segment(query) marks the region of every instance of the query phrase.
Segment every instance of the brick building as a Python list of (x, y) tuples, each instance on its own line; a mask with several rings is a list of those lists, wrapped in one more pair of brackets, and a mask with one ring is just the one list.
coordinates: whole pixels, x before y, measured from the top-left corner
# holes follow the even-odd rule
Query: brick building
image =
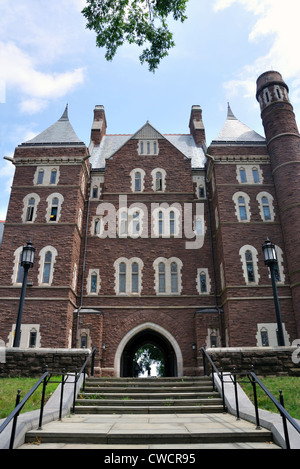
[(204, 344), (211, 346), (248, 346), (277, 345), (275, 310), (270, 276), (262, 255), (262, 244), (268, 236), (276, 246), (278, 261), (277, 283), (286, 346), (300, 336), (300, 247), (299, 196), (300, 156), (299, 135), (287, 87), (278, 72), (266, 72), (257, 80), (257, 98), (260, 104), (266, 139), (236, 119), (230, 108), (222, 130), (207, 149), (201, 107), (192, 106), (188, 134), (163, 135), (148, 122), (133, 135), (108, 135), (104, 107), (95, 106), (89, 147), (79, 140), (69, 121), (67, 109), (58, 121), (35, 138), (18, 146), (12, 161), (16, 168), (0, 255), (0, 337), (8, 346), (12, 345), (22, 281), (20, 255), (23, 245), (30, 239), (36, 248), (35, 265), (30, 271), (22, 324), (21, 347), (97, 347), (97, 373), (105, 375), (125, 376), (133, 374), (133, 355), (139, 347), (149, 343), (158, 347), (163, 356), (167, 375), (191, 375), (199, 373), (199, 348)]

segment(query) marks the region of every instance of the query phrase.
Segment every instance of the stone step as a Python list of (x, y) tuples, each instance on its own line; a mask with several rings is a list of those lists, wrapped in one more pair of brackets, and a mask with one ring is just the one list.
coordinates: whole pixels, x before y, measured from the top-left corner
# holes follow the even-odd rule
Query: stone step
[(86, 384), (85, 388), (85, 392), (88, 393), (114, 392), (115, 393), (120, 392), (121, 389), (123, 392), (140, 393), (157, 393), (166, 392), (170, 393), (177, 392), (175, 393), (182, 392), (180, 393), (189, 392), (209, 392), (213, 391), (213, 386), (208, 384), (206, 385), (188, 386), (190, 387), (182, 386), (174, 386), (170, 387), (162, 386), (133, 386), (128, 385), (126, 386), (107, 386), (92, 385)]
[(184, 406), (159, 405), (147, 406), (149, 405), (135, 406), (116, 405), (118, 404), (110, 406), (96, 406), (92, 405), (88, 406), (76, 406), (75, 414), (80, 414), (126, 414), (153, 414), (162, 413), (167, 414), (176, 412), (177, 413), (217, 413), (223, 411), (223, 406), (218, 404), (214, 405), (198, 405), (192, 406), (182, 405)]
[(175, 399), (171, 398), (163, 399), (140, 399), (136, 400), (132, 399), (92, 399), (85, 398), (76, 400), (76, 405), (81, 406), (113, 406), (117, 405), (128, 406), (186, 406), (209, 405), (222, 404), (222, 398), (217, 398), (209, 399), (211, 398), (193, 399), (181, 399), (179, 398)]
[(126, 450), (126, 446), (137, 449), (145, 445), (155, 445), (159, 447), (171, 445), (175, 445), (179, 448), (184, 445), (214, 444), (214, 450), (219, 444), (232, 443), (233, 449), (238, 443), (247, 442), (264, 443), (266, 448), (271, 448), (272, 433), (266, 429), (257, 430), (254, 425), (244, 421), (237, 422), (232, 415), (206, 414), (190, 414), (186, 416), (172, 416), (166, 420), (163, 415), (155, 414), (151, 416), (137, 415), (120, 416), (116, 415), (105, 415), (93, 416), (88, 414), (67, 417), (60, 422), (53, 422), (49, 424), (42, 430), (30, 430), (26, 436), (26, 443), (51, 444), (93, 445), (104, 445), (107, 450), (119, 444)]
[[(112, 392), (108, 392), (106, 389), (106, 392), (94, 392), (90, 393), (86, 392), (80, 394), (78, 399), (100, 399), (104, 400), (108, 399), (135, 400), (143, 399), (146, 400), (150, 399), (153, 400), (161, 400), (170, 398), (170, 393), (164, 392), (145, 393), (135, 392), (124, 392), (120, 393)], [(208, 398), (213, 399), (219, 397), (219, 392), (210, 391), (208, 392), (172, 392), (172, 399), (204, 399)]]

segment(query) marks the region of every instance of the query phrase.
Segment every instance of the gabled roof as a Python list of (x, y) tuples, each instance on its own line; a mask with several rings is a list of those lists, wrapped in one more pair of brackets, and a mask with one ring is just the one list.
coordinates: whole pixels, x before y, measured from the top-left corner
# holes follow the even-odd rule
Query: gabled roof
[(188, 134), (180, 134), (164, 135), (159, 132), (147, 121), (145, 125), (140, 128), (135, 134), (129, 135), (104, 135), (100, 144), (101, 145), (96, 145), (92, 148), (90, 161), (93, 169), (104, 169), (106, 160), (113, 156), (115, 153), (131, 139), (143, 139), (147, 140), (156, 139), (165, 139), (171, 143), (176, 148), (187, 158), (191, 160), (192, 166), (194, 168), (203, 168), (205, 163), (205, 153), (202, 147), (196, 145), (195, 141), (192, 135)]
[(213, 140), (211, 144), (231, 144), (235, 143), (242, 144), (265, 144), (265, 138), (260, 135), (237, 119), (233, 113), (231, 109), (229, 103), (228, 105), (227, 118), (223, 127), (216, 139)]
[(63, 114), (59, 120), (54, 124), (38, 135), (32, 139), (22, 144), (28, 146), (41, 145), (39, 146), (58, 145), (65, 146), (72, 145), (85, 145), (78, 137), (75, 132), (69, 120), (68, 113), (68, 107), (67, 105)]

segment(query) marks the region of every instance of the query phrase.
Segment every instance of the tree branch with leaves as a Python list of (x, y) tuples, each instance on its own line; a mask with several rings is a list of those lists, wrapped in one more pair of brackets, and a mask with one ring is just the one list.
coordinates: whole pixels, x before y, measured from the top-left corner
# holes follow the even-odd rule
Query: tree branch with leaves
[(185, 14), (188, 0), (87, 0), (87, 5), (82, 12), (87, 21), (87, 28), (96, 32), (96, 43), (99, 48), (106, 48), (105, 58), (110, 62), (115, 56), (118, 48), (125, 43), (134, 44), (144, 48), (139, 57), (141, 64), (147, 63), (150, 71), (154, 72), (158, 67), (162, 59), (167, 56), (170, 49), (175, 46), (173, 38), (173, 33), (169, 30), (168, 21), (169, 16), (173, 15), (174, 20), (184, 22), (187, 17)]

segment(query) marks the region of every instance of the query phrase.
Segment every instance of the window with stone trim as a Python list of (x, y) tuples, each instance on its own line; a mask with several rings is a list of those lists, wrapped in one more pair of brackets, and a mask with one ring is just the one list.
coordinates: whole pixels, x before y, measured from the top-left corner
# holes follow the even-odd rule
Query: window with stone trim
[(48, 206), (47, 208), (46, 217), (46, 221), (49, 223), (56, 223), (59, 221), (61, 217), (62, 205), (64, 201), (64, 197), (60, 194), (59, 193), (55, 193), (50, 195), (47, 199)]
[(100, 290), (100, 270), (98, 269), (90, 269), (89, 272), (87, 280), (87, 291), (88, 295), (98, 295)]
[(51, 286), (53, 282), (54, 272), (54, 268), (56, 260), (57, 254), (57, 249), (52, 246), (46, 246), (40, 251), (39, 256), (39, 265), (38, 282), (39, 286), (45, 286), (43, 285)]
[(236, 170), (236, 177), (239, 183), (242, 184), (246, 185), (253, 184), (262, 184), (263, 182), (263, 174), (261, 169), (259, 165), (247, 164), (243, 165), (237, 165)]
[(260, 215), (262, 220), (266, 222), (273, 222), (275, 219), (274, 202), (273, 204), (274, 199), (272, 195), (267, 192), (261, 192), (257, 195), (256, 199), (258, 203)]
[(181, 260), (175, 257), (167, 259), (163, 257), (160, 257), (155, 260), (153, 264), (155, 275), (155, 290), (157, 295), (166, 295), (181, 294), (182, 288), (182, 270), (183, 264)]
[(114, 264), (115, 272), (115, 291), (117, 295), (137, 295), (141, 294), (142, 288), (142, 273), (144, 265), (141, 259), (135, 257), (130, 259), (124, 258), (123, 257), (116, 260)]
[(246, 193), (242, 192), (238, 192), (233, 195), (232, 199), (235, 205), (235, 213), (237, 218), (239, 222), (250, 222), (251, 217), (250, 204), (250, 198)]
[(211, 290), (211, 280), (207, 268), (198, 268), (197, 271), (196, 284), (196, 288), (200, 296), (201, 295), (206, 295), (210, 294)]
[(146, 174), (144, 170), (140, 168), (136, 168), (131, 171), (130, 175), (131, 179), (131, 191), (134, 192), (142, 192), (144, 191), (145, 181), (145, 174)]
[(60, 171), (59, 166), (54, 166), (56, 167), (50, 166), (45, 165), (43, 166), (37, 166), (36, 171), (34, 177), (33, 184), (36, 185), (44, 186), (57, 185), (59, 181), (60, 175)]
[(246, 245), (241, 248), (239, 252), (240, 258), (242, 265), (243, 276), (246, 284), (250, 286), (253, 285), (258, 285), (260, 277), (258, 270), (258, 253), (255, 247), (250, 245)]
[(166, 172), (164, 169), (160, 168), (156, 168), (151, 172), (152, 178), (152, 187), (153, 191), (158, 192), (164, 192), (166, 189)]
[(34, 223), (35, 220), (37, 216), (37, 209), (40, 202), (40, 196), (34, 193), (32, 193), (23, 198), (23, 205), (22, 222), (25, 223)]
[(182, 212), (182, 208), (180, 204), (176, 203), (171, 205), (162, 203), (164, 204), (157, 204), (152, 210), (152, 233), (154, 237), (161, 237), (165, 238), (176, 237), (180, 237), (182, 229), (181, 224)]
[(21, 265), (21, 258), (23, 247), (22, 245), (21, 247), (17, 248), (14, 253), (14, 264), (12, 278), (12, 284), (15, 285), (21, 285), (23, 281), (24, 274), (24, 270), (22, 266)]

